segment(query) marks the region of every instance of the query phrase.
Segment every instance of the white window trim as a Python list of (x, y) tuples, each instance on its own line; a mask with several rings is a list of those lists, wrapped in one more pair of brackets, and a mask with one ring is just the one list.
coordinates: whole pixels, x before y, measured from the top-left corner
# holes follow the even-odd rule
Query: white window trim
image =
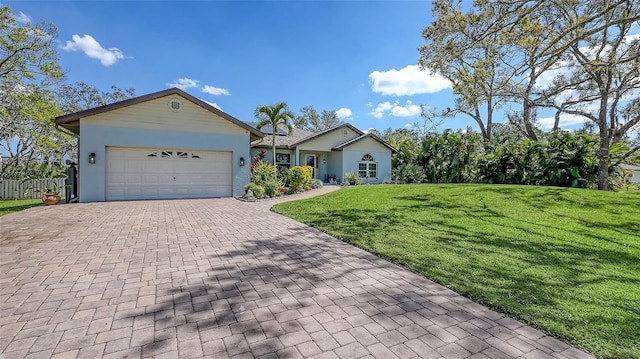
[[(368, 153), (364, 155), (358, 163), (358, 174), (360, 178), (371, 179), (378, 179), (378, 162), (376, 161), (374, 156)], [(360, 167), (361, 163), (366, 165), (366, 169), (363, 171), (367, 172), (365, 177), (360, 176), (360, 171), (361, 173)], [(370, 167), (371, 163), (375, 165), (375, 177), (370, 177), (369, 174), (371, 172)], [(372, 159), (370, 160), (364, 160), (368, 155)]]

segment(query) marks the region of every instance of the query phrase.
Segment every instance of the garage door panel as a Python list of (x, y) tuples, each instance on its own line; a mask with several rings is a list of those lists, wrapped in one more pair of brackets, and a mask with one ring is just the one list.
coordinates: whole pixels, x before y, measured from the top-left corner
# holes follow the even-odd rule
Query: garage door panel
[(198, 151), (189, 151), (170, 149), (124, 148), (108, 147), (107, 152), (107, 200), (147, 199), (190, 198), (217, 197), (232, 196), (232, 152)]

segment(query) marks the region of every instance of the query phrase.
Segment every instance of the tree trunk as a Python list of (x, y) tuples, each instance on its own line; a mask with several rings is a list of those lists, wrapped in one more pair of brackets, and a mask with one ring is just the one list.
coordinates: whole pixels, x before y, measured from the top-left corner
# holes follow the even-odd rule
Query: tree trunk
[(276, 165), (276, 153), (275, 136), (276, 136), (275, 131), (274, 132), (272, 135), (272, 155), (273, 161), (272, 163), (275, 167)]
[(531, 109), (529, 97), (524, 99), (523, 108), (523, 119), (522, 119), (524, 124), (526, 133), (528, 138), (532, 140), (537, 141), (538, 140), (532, 125), (531, 122)]
[(553, 130), (553, 132), (557, 132), (559, 129), (560, 115), (560, 111), (557, 111), (555, 115)]
[(603, 191), (609, 190), (609, 147), (610, 141), (608, 131), (608, 127), (605, 123), (600, 125), (600, 148), (598, 156), (599, 163), (598, 166), (598, 189)]

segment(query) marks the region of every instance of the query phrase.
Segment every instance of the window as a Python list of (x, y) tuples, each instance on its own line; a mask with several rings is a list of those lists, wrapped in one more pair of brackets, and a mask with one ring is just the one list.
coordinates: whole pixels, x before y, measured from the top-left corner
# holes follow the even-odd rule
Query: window
[(292, 154), (286, 153), (276, 153), (276, 164), (278, 168), (282, 167), (287, 168), (291, 167), (290, 166), (291, 160), (290, 161), (291, 155)]
[(183, 158), (187, 159), (189, 158), (198, 159), (201, 157), (198, 155), (193, 153), (185, 152), (175, 152), (175, 156), (173, 151), (161, 151), (159, 156), (158, 152), (152, 152), (146, 155), (146, 157), (150, 157), (159, 158), (157, 157), (166, 158)]
[(377, 178), (377, 164), (373, 156), (369, 154), (365, 154), (362, 158), (358, 165), (358, 171), (359, 177), (364, 178)]

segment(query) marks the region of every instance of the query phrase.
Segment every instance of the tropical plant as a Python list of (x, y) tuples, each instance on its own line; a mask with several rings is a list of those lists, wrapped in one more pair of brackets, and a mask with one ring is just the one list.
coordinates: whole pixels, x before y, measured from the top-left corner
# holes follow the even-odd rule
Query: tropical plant
[(310, 181), (310, 185), (312, 189), (316, 189), (324, 187), (323, 186), (323, 182), (321, 180), (317, 179), (313, 179)]
[(260, 149), (256, 154), (251, 160), (250, 167), (252, 171), (254, 167), (256, 167), (260, 162), (264, 161), (264, 159), (266, 155), (266, 151), (264, 149)]
[(535, 185), (548, 185), (570, 187), (591, 187), (597, 184), (598, 165), (597, 154), (597, 139), (585, 133), (572, 134), (564, 132), (553, 132), (553, 133), (541, 135), (538, 141), (527, 139), (517, 142), (498, 145), (478, 161), (478, 181), (490, 183), (526, 184)]
[(277, 181), (283, 185), (281, 186), (288, 187), (290, 183), (289, 180), (289, 172), (290, 172), (289, 168), (285, 167), (278, 167), (277, 170)]
[(256, 166), (252, 168), (251, 175), (251, 182), (264, 187), (266, 183), (272, 181), (276, 178), (276, 166), (263, 161), (259, 161)]
[(279, 126), (281, 125), (287, 128), (287, 134), (292, 134), (293, 130), (292, 122), (295, 118), (295, 114), (291, 112), (285, 102), (280, 102), (273, 105), (262, 105), (257, 107), (254, 112), (254, 115), (259, 121), (256, 127), (259, 130), (266, 126), (270, 125), (272, 128), (272, 151), (273, 159), (272, 164), (276, 165), (276, 146), (275, 141), (278, 131)]
[(397, 167), (394, 171), (394, 176), (395, 180), (401, 183), (407, 184), (414, 183), (422, 183), (426, 178), (423, 170), (419, 165), (408, 163), (410, 164), (403, 164)]
[(345, 183), (346, 182), (353, 185), (358, 185), (362, 184), (362, 180), (356, 172), (348, 172), (344, 174)]
[(478, 134), (472, 131), (462, 131), (454, 132), (448, 129), (439, 134), (437, 133), (431, 133), (426, 135), (421, 144), (421, 150), (417, 157), (417, 164), (423, 168), (427, 182), (434, 183), (463, 183), (472, 182), (476, 177), (476, 162), (479, 155), (482, 144), (482, 139)]

